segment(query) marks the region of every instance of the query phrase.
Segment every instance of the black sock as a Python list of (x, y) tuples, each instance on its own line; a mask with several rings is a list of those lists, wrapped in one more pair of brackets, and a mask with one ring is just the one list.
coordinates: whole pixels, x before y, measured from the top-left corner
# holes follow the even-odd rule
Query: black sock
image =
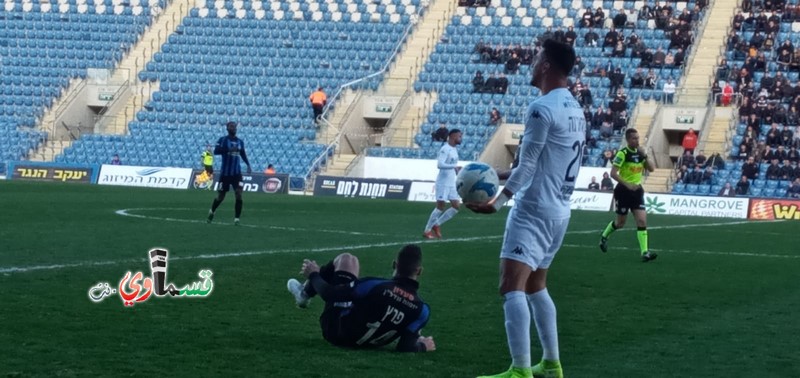
[(242, 209), (242, 205), (243, 203), (241, 198), (237, 198), (235, 202), (235, 218), (239, 218), (241, 214)]
[(222, 200), (215, 198), (213, 201), (211, 209), (211, 212), (214, 213), (218, 207), (222, 202)]

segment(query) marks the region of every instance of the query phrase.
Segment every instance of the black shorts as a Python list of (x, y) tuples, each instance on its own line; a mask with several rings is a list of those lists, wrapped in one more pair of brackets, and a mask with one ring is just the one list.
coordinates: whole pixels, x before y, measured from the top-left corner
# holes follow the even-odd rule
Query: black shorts
[(204, 165), (205, 172), (210, 175), (213, 175), (213, 166), (211, 165)]
[(242, 174), (234, 176), (222, 176), (219, 181), (219, 187), (218, 192), (227, 192), (231, 186), (235, 190), (241, 187), (242, 179)]
[[(347, 347), (351, 347), (347, 332), (342, 322), (342, 316), (350, 311), (352, 303), (348, 302), (344, 303), (330, 303), (326, 302), (324, 310), (319, 319), (323, 337), (327, 341), (334, 345)], [(323, 268), (320, 273), (322, 277), (332, 286), (343, 285), (348, 285), (352, 282), (357, 280), (356, 276), (349, 272), (343, 271), (330, 272), (326, 275)]]
[(614, 200), (616, 213), (620, 215), (627, 215), (630, 210), (645, 210), (644, 201), (644, 191), (642, 187), (635, 191), (630, 190), (622, 184), (617, 184), (614, 190)]

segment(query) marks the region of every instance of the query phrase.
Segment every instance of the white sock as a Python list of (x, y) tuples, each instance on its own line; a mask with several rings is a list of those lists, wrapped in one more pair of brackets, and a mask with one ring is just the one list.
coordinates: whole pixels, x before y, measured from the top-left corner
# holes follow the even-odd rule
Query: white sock
[(531, 314), (523, 291), (513, 291), (505, 294), (505, 301), (503, 306), (505, 315), (505, 325), (510, 353), (512, 357), (512, 366), (519, 368), (531, 368), (530, 339), (530, 334)]
[(432, 227), (436, 224), (437, 219), (439, 218), (442, 213), (442, 211), (435, 207), (431, 214), (427, 223), (424, 231), (427, 232), (431, 231)]
[(559, 361), (558, 339), (557, 324), (556, 308), (546, 288), (545, 289), (529, 295), (528, 294), (527, 298), (533, 312), (534, 319), (543, 351), (543, 359), (551, 361)]
[(452, 218), (458, 213), (457, 209), (451, 207), (451, 208), (447, 209), (437, 220), (436, 223), (437, 225), (441, 225), (443, 224)]

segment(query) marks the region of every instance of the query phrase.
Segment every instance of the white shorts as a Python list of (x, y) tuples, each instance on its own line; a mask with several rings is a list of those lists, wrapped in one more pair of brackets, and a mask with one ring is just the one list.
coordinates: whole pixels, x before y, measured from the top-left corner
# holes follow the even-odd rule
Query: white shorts
[(522, 221), (512, 213), (508, 218), (500, 257), (521, 262), (530, 266), (532, 270), (548, 269), (561, 246), (569, 224), (569, 219), (543, 219), (536, 217)]
[(446, 186), (435, 185), (435, 191), (436, 201), (448, 201), (459, 200), (461, 199), (459, 195), (455, 185), (444, 185)]

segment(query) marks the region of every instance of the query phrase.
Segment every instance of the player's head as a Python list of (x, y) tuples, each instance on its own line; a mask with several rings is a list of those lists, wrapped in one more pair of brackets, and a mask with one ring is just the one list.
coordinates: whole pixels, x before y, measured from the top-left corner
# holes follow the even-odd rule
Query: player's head
[(449, 131), (448, 136), (448, 143), (453, 146), (460, 145), (462, 140), (462, 133), (460, 129), (453, 129)]
[(229, 135), (234, 136), (236, 135), (237, 129), (237, 124), (238, 123), (231, 121), (226, 124), (226, 127)]
[(639, 135), (637, 130), (632, 128), (628, 128), (625, 132), (625, 137), (628, 147), (632, 148), (634, 149), (639, 147)]
[(393, 267), (395, 271), (394, 275), (396, 276), (410, 278), (414, 279), (422, 273), (422, 254), (421, 249), (418, 245), (410, 244), (405, 246), (399, 251), (395, 260), (393, 263)]
[(550, 39), (544, 41), (543, 47), (533, 60), (531, 85), (543, 90), (542, 86), (544, 85), (549, 88), (555, 86), (551, 84), (546, 84), (546, 82), (557, 83), (561, 86), (565, 86), (565, 83), (561, 84), (565, 82), (575, 63), (576, 57), (575, 51), (570, 45)]

